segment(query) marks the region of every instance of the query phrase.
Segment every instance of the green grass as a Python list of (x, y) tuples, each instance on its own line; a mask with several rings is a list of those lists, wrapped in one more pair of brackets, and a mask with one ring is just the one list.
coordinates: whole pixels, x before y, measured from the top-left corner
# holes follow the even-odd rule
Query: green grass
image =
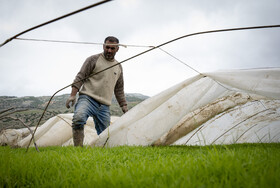
[(85, 148), (63, 147), (52, 147), (40, 148), (39, 154), (34, 148), (30, 148), (28, 152), (23, 148), (13, 149), (9, 147), (0, 147), (0, 187), (247, 187), (280, 187), (280, 144), (239, 144), (241, 145), (192, 147), (184, 146), (177, 147), (173, 146), (169, 147), (127, 147), (129, 146), (110, 148)]

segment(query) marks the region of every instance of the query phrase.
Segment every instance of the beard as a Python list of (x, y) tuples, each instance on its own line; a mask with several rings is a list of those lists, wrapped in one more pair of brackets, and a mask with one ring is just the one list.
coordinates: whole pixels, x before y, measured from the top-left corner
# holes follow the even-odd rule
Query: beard
[(108, 60), (113, 60), (114, 58), (114, 54), (112, 53), (104, 53), (105, 58)]

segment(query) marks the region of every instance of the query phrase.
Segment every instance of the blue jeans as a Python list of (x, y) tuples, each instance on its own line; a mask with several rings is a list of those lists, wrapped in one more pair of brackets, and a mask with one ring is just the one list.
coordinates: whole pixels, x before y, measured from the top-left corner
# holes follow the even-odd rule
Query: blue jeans
[(83, 129), (89, 116), (93, 117), (93, 118), (95, 125), (96, 130), (98, 135), (106, 129), (110, 124), (110, 113), (109, 106), (107, 105), (102, 104), (98, 102), (94, 99), (86, 95), (80, 95), (77, 102), (75, 106), (73, 119), (72, 122), (72, 128), (75, 129)]

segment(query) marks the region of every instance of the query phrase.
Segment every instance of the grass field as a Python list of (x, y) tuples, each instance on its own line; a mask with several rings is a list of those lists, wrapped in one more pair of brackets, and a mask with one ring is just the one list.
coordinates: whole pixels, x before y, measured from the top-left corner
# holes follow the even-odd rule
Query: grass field
[(217, 146), (203, 146), (205, 147), (191, 146), (147, 147), (130, 147), (126, 146), (111, 148), (95, 148), (51, 147), (41, 148), (39, 153), (32, 147), (27, 153), (24, 148), (13, 149), (9, 147), (0, 147), (1, 158), (0, 159), (0, 187), (247, 187), (280, 187), (280, 144), (239, 144), (241, 145)]

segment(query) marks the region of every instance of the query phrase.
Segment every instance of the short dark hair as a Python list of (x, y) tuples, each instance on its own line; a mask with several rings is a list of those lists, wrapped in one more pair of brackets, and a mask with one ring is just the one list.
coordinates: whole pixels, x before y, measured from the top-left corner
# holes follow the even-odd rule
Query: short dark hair
[(106, 43), (106, 41), (119, 43), (119, 42), (118, 38), (117, 38), (113, 36), (109, 36), (105, 38), (104, 43)]

